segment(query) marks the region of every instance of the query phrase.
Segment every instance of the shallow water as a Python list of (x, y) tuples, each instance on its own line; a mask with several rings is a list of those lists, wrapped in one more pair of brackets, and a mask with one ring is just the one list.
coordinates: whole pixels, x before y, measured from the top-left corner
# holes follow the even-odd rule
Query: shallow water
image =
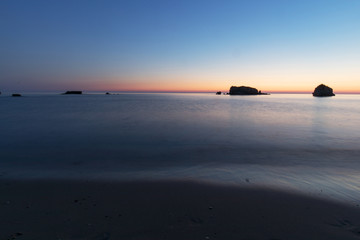
[(37, 94), (25, 94), (21, 99), (0, 95), (0, 124), (1, 128), (0, 147), (0, 170), (1, 178), (33, 178), (160, 179), (188, 179), (235, 184), (273, 187), (304, 192), (312, 195), (355, 203), (360, 200), (360, 148), (358, 142), (360, 135), (360, 95), (340, 95), (330, 98), (315, 98), (310, 95), (300, 94), (275, 94), (268, 96), (217, 96), (213, 94), (122, 94), (116, 95), (92, 94), (79, 95)]

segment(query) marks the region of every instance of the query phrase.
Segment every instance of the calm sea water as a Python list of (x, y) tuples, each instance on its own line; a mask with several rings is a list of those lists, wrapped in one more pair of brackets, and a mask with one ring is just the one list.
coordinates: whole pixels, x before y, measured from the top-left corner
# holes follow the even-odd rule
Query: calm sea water
[(188, 179), (251, 186), (266, 186), (304, 192), (311, 195), (336, 199), (354, 203), (360, 200), (360, 95), (338, 95), (332, 98), (315, 98), (310, 95), (294, 94), (275, 94), (268, 96), (217, 96), (213, 94), (130, 94), (108, 95), (101, 94), (69, 95), (47, 94), (25, 94), (23, 98), (16, 98), (0, 95), (0, 178), (69, 178), (92, 179)]

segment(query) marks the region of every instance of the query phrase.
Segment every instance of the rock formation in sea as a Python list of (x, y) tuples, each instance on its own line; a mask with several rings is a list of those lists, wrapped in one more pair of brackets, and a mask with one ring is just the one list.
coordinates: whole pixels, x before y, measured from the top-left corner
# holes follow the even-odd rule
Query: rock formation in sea
[(322, 97), (335, 96), (334, 92), (333, 94), (333, 89), (323, 84), (320, 84), (320, 85), (316, 87), (313, 93), (313, 96), (316, 97)]
[(223, 92), (220, 91), (216, 92), (216, 95), (221, 95), (221, 93)]
[(236, 86), (232, 86), (230, 89), (229, 94), (232, 95), (270, 95), (267, 93), (263, 93), (255, 88), (250, 87), (246, 86), (242, 86), (238, 87)]
[(229, 91), (230, 95), (255, 95), (259, 94), (258, 90), (255, 88), (244, 86), (236, 87), (238, 86), (232, 86)]
[(63, 93), (64, 94), (82, 94), (82, 91), (65, 91), (67, 92)]
[(11, 95), (13, 96), (11, 97), (21, 97), (23, 95), (16, 93)]

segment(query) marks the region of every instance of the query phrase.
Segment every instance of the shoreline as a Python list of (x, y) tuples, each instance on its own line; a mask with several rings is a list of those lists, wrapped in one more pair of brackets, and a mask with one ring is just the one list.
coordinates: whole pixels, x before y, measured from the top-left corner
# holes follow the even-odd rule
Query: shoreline
[(0, 239), (92, 239), (96, 240), (117, 239), (304, 239), (358, 239), (360, 235), (360, 208), (301, 195), (268, 189), (236, 187), (186, 181), (125, 181), (121, 182), (107, 181), (43, 180), (0, 180), (0, 195)]

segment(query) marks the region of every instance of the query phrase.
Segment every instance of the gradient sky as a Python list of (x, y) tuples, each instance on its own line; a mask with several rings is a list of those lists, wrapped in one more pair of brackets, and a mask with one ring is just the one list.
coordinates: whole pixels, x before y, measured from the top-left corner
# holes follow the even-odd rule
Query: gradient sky
[(291, 0), (268, 0), (226, 1), (214, 0), (198, 1), (132, 0), (126, 1), (54, 0), (0, 0), (0, 91), (48, 91), (78, 90), (119, 91), (207, 91), (228, 90), (231, 85), (246, 85), (255, 87), (264, 91), (312, 91), (319, 83), (324, 83), (334, 88), (334, 92), (360, 92), (360, 1), (356, 0)]

